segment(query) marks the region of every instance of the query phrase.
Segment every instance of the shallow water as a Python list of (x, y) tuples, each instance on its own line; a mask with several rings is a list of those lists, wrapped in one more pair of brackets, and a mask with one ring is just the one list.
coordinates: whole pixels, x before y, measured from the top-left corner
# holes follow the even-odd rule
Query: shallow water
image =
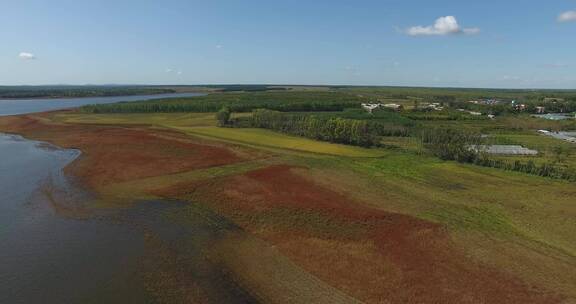
[(133, 303), (145, 300), (145, 294), (132, 292), (143, 287), (133, 272), (137, 258), (142, 253), (143, 243), (142, 236), (128, 227), (99, 220), (79, 220), (62, 217), (49, 205), (49, 199), (42, 194), (41, 188), (49, 179), (52, 186), (64, 192), (73, 191), (73, 186), (62, 173), (61, 169), (79, 155), (79, 151), (59, 149), (44, 143), (29, 141), (17, 136), (0, 134), (0, 242), (2, 248), (0, 255), (0, 303), (80, 303), (123, 300), (129, 297)]
[(129, 96), (94, 97), (78, 98), (61, 98), (39, 99), (17, 99), (13, 100), (5, 99), (0, 99), (0, 116), (23, 114), (48, 111), (64, 109), (77, 107), (90, 104), (100, 104), (135, 101), (169, 98), (175, 98), (201, 96), (206, 94), (196, 93), (174, 93), (170, 94), (145, 95)]
[[(254, 301), (223, 274), (223, 270), (209, 262), (203, 255), (203, 248), (222, 231), (236, 228), (228, 224), (210, 225), (215, 221), (203, 211), (197, 215), (191, 214), (182, 222), (180, 209), (184, 207), (189, 211), (191, 205), (163, 202), (144, 202), (131, 209), (99, 211), (89, 205), (90, 196), (72, 182), (62, 172), (62, 168), (79, 156), (80, 151), (60, 149), (51, 145), (0, 133), (0, 303), (155, 303), (161, 298), (163, 303), (178, 302), (179, 296), (178, 291), (169, 288), (196, 286), (198, 292), (202, 293), (206, 303), (249, 303)], [(161, 293), (148, 287), (165, 272), (172, 276), (167, 266), (174, 262), (178, 273), (178, 286), (167, 286)], [(162, 259), (158, 243), (171, 254), (168, 258)], [(148, 239), (151, 234), (159, 241), (151, 244)]]

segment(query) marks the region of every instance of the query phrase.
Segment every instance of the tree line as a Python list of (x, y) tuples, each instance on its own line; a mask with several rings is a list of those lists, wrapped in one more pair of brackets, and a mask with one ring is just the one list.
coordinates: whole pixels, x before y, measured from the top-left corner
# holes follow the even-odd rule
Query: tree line
[(545, 163), (538, 165), (531, 160), (524, 162), (517, 160), (510, 162), (498, 159), (494, 159), (482, 151), (474, 148), (481, 145), (483, 141), (481, 134), (449, 128), (428, 128), (420, 131), (420, 138), (425, 147), (436, 156), (443, 160), (454, 160), (463, 163), (468, 163), (486, 167), (496, 168), (546, 177), (561, 179), (572, 181), (576, 181), (576, 171), (559, 167), (551, 163)]
[(82, 107), (82, 111), (92, 113), (167, 113), (190, 112), (200, 112), (207, 113), (219, 111), (223, 107), (227, 107), (234, 112), (250, 112), (256, 109), (263, 108), (277, 111), (288, 112), (324, 112), (343, 111), (344, 109), (352, 107), (359, 107), (360, 104), (355, 102), (338, 102), (330, 103), (309, 101), (311, 102), (238, 102), (234, 103), (228, 102), (191, 102), (185, 101), (180, 103), (176, 102), (140, 102), (134, 103), (130, 102), (111, 104), (89, 105)]
[(72, 97), (97, 97), (118, 96), (141, 95), (148, 95), (168, 93), (173, 93), (175, 90), (159, 88), (135, 87), (90, 87), (60, 86), (56, 87), (52, 86), (27, 87), (21, 87), (0, 87), (0, 98), (10, 98), (14, 99), (27, 98), (55, 98), (59, 97), (63, 98)]
[(344, 93), (324, 92), (290, 92), (279, 91), (273, 92), (229, 93), (212, 94), (197, 97), (131, 102), (100, 105), (83, 106), (82, 111), (92, 113), (163, 113), (186, 112), (216, 112), (225, 106), (234, 112), (250, 112), (256, 109), (263, 108), (284, 112), (331, 112), (342, 111), (348, 108), (360, 108), (360, 104), (367, 101), (360, 97)]
[(264, 109), (256, 109), (249, 119), (250, 127), (268, 129), (288, 134), (300, 136), (317, 140), (335, 143), (367, 147), (375, 146), (379, 145), (376, 131), (368, 121), (347, 119), (336, 117), (321, 117), (313, 115), (291, 114)]

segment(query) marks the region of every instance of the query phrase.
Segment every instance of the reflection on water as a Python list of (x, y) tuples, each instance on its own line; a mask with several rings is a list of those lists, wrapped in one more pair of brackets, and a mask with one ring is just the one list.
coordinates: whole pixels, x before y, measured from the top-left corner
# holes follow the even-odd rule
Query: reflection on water
[(0, 303), (137, 303), (178, 302), (200, 298), (206, 303), (248, 303), (254, 301), (224, 275), (224, 271), (208, 261), (203, 254), (203, 248), (223, 230), (234, 229), (234, 225), (224, 224), (213, 225), (215, 217), (207, 211), (186, 217), (185, 221), (179, 220), (179, 203), (155, 202), (143, 203), (132, 209), (106, 213), (96, 212), (87, 204), (86, 196), (62, 174), (62, 168), (79, 156), (79, 151), (62, 149), (16, 136), (0, 134)]

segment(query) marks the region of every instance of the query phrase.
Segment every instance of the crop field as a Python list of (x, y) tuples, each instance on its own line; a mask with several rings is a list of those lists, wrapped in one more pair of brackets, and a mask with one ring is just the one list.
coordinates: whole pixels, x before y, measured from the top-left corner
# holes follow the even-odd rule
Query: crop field
[[(555, 164), (567, 168), (575, 166), (575, 145), (538, 134), (533, 126), (565, 127), (567, 123), (533, 120), (527, 116), (498, 117), (494, 120), (414, 120), (400, 112), (386, 112), (372, 116), (353, 110), (340, 111), (299, 111), (294, 114), (378, 122), (409, 128), (411, 132), (405, 136), (379, 136), (382, 145), (370, 148), (331, 143), (240, 124), (252, 118), (249, 112), (231, 113), (241, 126), (220, 127), (214, 112), (146, 113), (88, 113), (84, 111), (67, 111), (0, 119), (0, 130), (81, 149), (84, 157), (67, 169), (98, 194), (96, 205), (102, 208), (127, 208), (142, 200), (176, 200), (188, 203), (186, 211), (177, 215), (178, 221), (191, 223), (202, 217), (220, 233), (232, 225), (238, 230), (209, 244), (207, 258), (225, 266), (227, 272), (242, 286), (265, 302), (390, 303), (568, 303), (576, 299), (576, 190), (572, 181), (442, 159), (430, 151), (418, 134), (419, 130), (446, 127), (482, 133), (491, 144), (517, 144), (541, 151), (539, 156), (497, 156), (504, 160)], [(358, 88), (337, 88), (353, 92)]]

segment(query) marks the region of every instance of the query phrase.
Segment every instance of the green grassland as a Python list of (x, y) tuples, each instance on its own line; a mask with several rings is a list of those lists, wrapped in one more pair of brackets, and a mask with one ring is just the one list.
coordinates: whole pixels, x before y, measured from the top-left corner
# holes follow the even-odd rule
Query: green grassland
[[(359, 202), (379, 209), (406, 214), (444, 224), (450, 232), (454, 242), (466, 250), (470, 257), (497, 268), (505, 268), (510, 272), (535, 284), (539, 284), (575, 297), (576, 251), (576, 190), (573, 183), (497, 169), (440, 160), (425, 153), (416, 139), (411, 137), (385, 137), (381, 139), (387, 148), (363, 148), (321, 142), (262, 129), (217, 127), (214, 113), (95, 114), (73, 112), (57, 114), (53, 118), (61, 123), (142, 126), (171, 129), (195, 137), (272, 153), (275, 158), (167, 176), (149, 178), (113, 186), (106, 190), (110, 195), (121, 196), (125, 193), (139, 193), (162, 185), (238, 174), (265, 166), (271, 162), (284, 163), (310, 168), (309, 180), (346, 194)], [(518, 118), (503, 117), (496, 120), (428, 121), (416, 123), (424, 127), (447, 126), (477, 131), (487, 134), (494, 143), (522, 145), (542, 151), (541, 155), (529, 158), (539, 161), (554, 160), (553, 150), (557, 145), (576, 153), (576, 145), (545, 137), (526, 127), (517, 128)], [(334, 114), (344, 117), (389, 120), (396, 124), (409, 125), (414, 122), (396, 113), (384, 113), (372, 118), (361, 112), (348, 111)], [(575, 153), (562, 160), (563, 166), (571, 166), (576, 162)], [(249, 113), (235, 113), (236, 117), (247, 117)], [(331, 115), (335, 113), (318, 112), (315, 115)], [(524, 158), (504, 157), (511, 160)]]
[(121, 125), (146, 125), (174, 129), (190, 135), (201, 136), (219, 140), (263, 148), (331, 155), (353, 157), (378, 157), (388, 153), (381, 149), (370, 149), (316, 141), (299, 137), (286, 135), (262, 129), (246, 129), (222, 128), (216, 127), (216, 121), (213, 113), (156, 113), (154, 114), (59, 114), (54, 117), (57, 121), (69, 123)]
[[(411, 138), (383, 138), (390, 145), (395, 145), (403, 149), (371, 149), (326, 143), (260, 129), (242, 128), (217, 128), (213, 113), (159, 114), (89, 114), (67, 113), (54, 116), (55, 121), (68, 123), (123, 125), (145, 125), (177, 130), (190, 135), (271, 151), (279, 152), (286, 157), (310, 166), (332, 170), (337, 167), (343, 172), (351, 172), (377, 182), (378, 188), (383, 189), (397, 199), (404, 196), (400, 205), (396, 206), (404, 212), (416, 213), (424, 217), (446, 223), (455, 228), (474, 229), (485, 232), (497, 230), (514, 230), (518, 223), (502, 222), (510, 216), (515, 217), (525, 212), (505, 214), (508, 211), (526, 210), (522, 206), (539, 207), (533, 215), (552, 212), (554, 205), (561, 204), (564, 208), (576, 210), (576, 204), (571, 204), (573, 198), (568, 193), (576, 194), (572, 183), (556, 181), (524, 174), (441, 161), (433, 157), (413, 153), (417, 146)], [(573, 148), (571, 144), (536, 134), (518, 134), (511, 133), (494, 135), (500, 143), (519, 144), (546, 151), (548, 146), (558, 145)], [(576, 254), (575, 240), (563, 244), (567, 251)], [(530, 218), (524, 225), (532, 224), (534, 219)], [(541, 237), (550, 240), (556, 237)], [(316, 155), (327, 155), (323, 159)], [(544, 191), (536, 189), (549, 189)]]

